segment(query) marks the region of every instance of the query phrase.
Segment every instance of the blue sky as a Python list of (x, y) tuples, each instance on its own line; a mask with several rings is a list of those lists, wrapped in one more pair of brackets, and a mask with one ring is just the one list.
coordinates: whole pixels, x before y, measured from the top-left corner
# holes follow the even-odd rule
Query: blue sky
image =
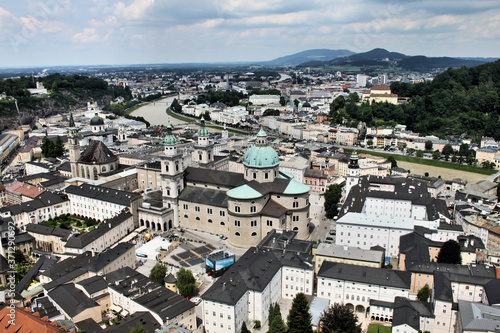
[(0, 2), (0, 67), (107, 64), (167, 63), (271, 60), (278, 57), (313, 48), (346, 49), (356, 52), (363, 52), (378, 47), (411, 55), (500, 57), (500, 2), (496, 0), (487, 1), (437, 0), (184, 0), (42, 0), (22, 0)]

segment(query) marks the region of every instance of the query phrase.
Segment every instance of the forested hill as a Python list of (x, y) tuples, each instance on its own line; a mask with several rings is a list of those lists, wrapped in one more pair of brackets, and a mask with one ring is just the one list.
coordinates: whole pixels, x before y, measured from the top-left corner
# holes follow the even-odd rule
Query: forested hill
[(395, 105), (384, 103), (365, 104), (357, 105), (348, 99), (344, 101), (335, 101), (331, 107), (331, 115), (335, 122), (341, 123), (345, 118), (348, 122), (364, 121), (370, 126), (394, 123), (406, 124), (409, 129), (424, 135), (433, 134), (443, 138), (447, 135), (455, 135), (465, 133), (477, 140), (482, 136), (491, 136), (500, 141), (500, 60), (470, 68), (450, 69), (436, 76), (432, 82), (409, 84), (396, 82), (391, 85), (392, 92), (402, 97), (411, 97), (409, 104)]
[(30, 88), (35, 88), (36, 84), (33, 78), (29, 77), (23, 77), (16, 79), (12, 79), (0, 80), (0, 94), (5, 94), (10, 99), (4, 100), (0, 100), (0, 129), (7, 128), (18, 124), (18, 116), (14, 101), (11, 97), (16, 99), (21, 112), (22, 124), (30, 124), (36, 116), (44, 117), (59, 113), (64, 113), (68, 111), (70, 107), (75, 108), (81, 108), (85, 107), (87, 102), (92, 101), (97, 101), (101, 107), (118, 97), (122, 96), (126, 101), (131, 99), (131, 94), (128, 88), (124, 88), (120, 86), (108, 85), (108, 83), (102, 79), (80, 75), (66, 76), (58, 74), (54, 74), (39, 79), (48, 90), (48, 95), (36, 96), (32, 96), (28, 90)]

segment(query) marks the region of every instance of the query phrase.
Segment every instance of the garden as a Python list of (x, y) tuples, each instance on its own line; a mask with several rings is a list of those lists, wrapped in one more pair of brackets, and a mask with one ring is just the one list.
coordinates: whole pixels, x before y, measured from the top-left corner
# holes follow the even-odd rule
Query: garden
[(82, 234), (86, 233), (94, 229), (97, 224), (98, 226), (99, 221), (94, 219), (75, 215), (66, 214), (62, 214), (62, 215), (54, 217), (40, 223), (42, 225), (50, 227), (55, 227), (65, 229), (74, 229), (78, 230)]

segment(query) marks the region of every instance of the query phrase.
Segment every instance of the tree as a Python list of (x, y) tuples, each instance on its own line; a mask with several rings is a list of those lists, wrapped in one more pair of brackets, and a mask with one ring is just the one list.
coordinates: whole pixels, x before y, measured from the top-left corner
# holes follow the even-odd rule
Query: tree
[(432, 155), (434, 160), (436, 160), (440, 158), (441, 156), (441, 152), (439, 150), (435, 150), (433, 153), (433, 155)]
[(416, 156), (420, 158), (422, 158), (424, 156), (424, 152), (421, 150), (417, 150), (416, 152)]
[(484, 160), (482, 164), (483, 168), (489, 169), (490, 167), (490, 162), (488, 160)]
[(461, 264), (462, 260), (461, 256), (461, 252), (459, 243), (454, 240), (450, 240), (446, 241), (442, 246), (438, 254), (437, 261), (439, 263)]
[(447, 144), (443, 147), (442, 152), (442, 154), (447, 155), (452, 155), (454, 153), (453, 146), (452, 148), (451, 144)]
[(194, 277), (192, 272), (181, 267), (177, 273), (177, 286), (179, 290), (179, 293), (184, 296), (191, 296), (195, 295), (197, 291), (196, 280)]
[(301, 102), (297, 99), (296, 99), (293, 101), (295, 106), (298, 107), (298, 106), (300, 103)]
[(397, 166), (397, 162), (393, 156), (390, 156), (386, 159), (391, 162), (391, 168), (396, 168)]
[(248, 329), (245, 322), (243, 322), (241, 330), (241, 333), (251, 333)]
[(418, 300), (423, 302), (427, 302), (430, 295), (430, 289), (428, 284), (424, 284), (426, 285), (420, 289), (417, 294), (417, 298)]
[(338, 204), (342, 196), (342, 189), (340, 185), (338, 184), (333, 184), (328, 187), (324, 194), (325, 201), (324, 199), (324, 206), (326, 214), (326, 217), (330, 219), (337, 215), (338, 213)]
[(461, 156), (465, 156), (469, 155), (469, 144), (465, 143), (464, 143), (460, 145), (459, 151), (459, 155)]
[(17, 264), (21, 264), (25, 262), (26, 260), (26, 258), (21, 250), (15, 250), (14, 255), (14, 259)]
[(58, 157), (63, 156), (64, 152), (64, 144), (60, 136), (57, 136), (56, 139), (54, 147), (53, 157)]
[(148, 333), (148, 330), (145, 329), (144, 326), (143, 326), (139, 323), (140, 324), (136, 324), (138, 325), (134, 327), (130, 330), (130, 333)]
[(268, 333), (287, 333), (287, 329), (281, 315), (281, 313), (276, 313), (278, 314), (275, 314), (271, 323), (270, 322)]
[(154, 281), (161, 285), (165, 284), (164, 283), (164, 279), (166, 274), (166, 266), (160, 263), (157, 263), (152, 269), (150, 273), (149, 278)]
[(427, 140), (425, 143), (425, 150), (427, 151), (431, 151), (433, 147), (433, 144), (431, 140)]
[(408, 148), (407, 151), (408, 156), (411, 156), (417, 151), (413, 148)]
[(361, 324), (358, 324), (358, 318), (351, 309), (344, 305), (337, 303), (333, 304), (335, 305), (329, 307), (322, 315), (321, 320), (322, 330), (323, 332), (354, 333), (362, 333)]
[(308, 301), (304, 293), (297, 293), (293, 300), (292, 305), (287, 318), (288, 333), (312, 333), (312, 326), (311, 321), (312, 317), (309, 310), (309, 306)]
[(373, 145), (373, 141), (374, 140), (370, 139), (367, 141), (367, 146), (370, 147), (374, 146)]
[(282, 96), (281, 96), (279, 101), (281, 106), (285, 106), (286, 105), (286, 101), (284, 97)]

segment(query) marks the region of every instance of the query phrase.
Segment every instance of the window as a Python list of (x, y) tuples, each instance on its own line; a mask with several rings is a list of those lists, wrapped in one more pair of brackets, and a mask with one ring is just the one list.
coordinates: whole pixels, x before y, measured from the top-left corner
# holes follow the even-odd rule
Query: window
[(220, 211), (220, 216), (225, 216), (225, 211)]
[(240, 234), (241, 233), (237, 232), (236, 231), (235, 236), (240, 236)]
[(212, 208), (207, 208), (207, 212), (208, 214), (212, 214)]
[(208, 219), (208, 223), (212, 223), (214, 222), (210, 219)]
[(239, 220), (235, 220), (235, 225), (236, 227), (240, 227), (240, 221)]
[(241, 208), (239, 206), (235, 206), (235, 212), (239, 213), (240, 211), (241, 213)]
[(293, 202), (293, 208), (295, 208), (299, 207), (299, 203), (297, 202)]
[(269, 173), (265, 173), (265, 179), (268, 179), (269, 177)]
[(299, 216), (292, 216), (292, 221), (294, 222), (298, 222), (299, 220)]
[(256, 206), (251, 206), (250, 209), (251, 214), (252, 213), (256, 212)]
[(252, 220), (251, 223), (251, 227), (256, 227), (257, 225), (257, 220)]
[(273, 227), (272, 226), (272, 220), (267, 220), (266, 222), (267, 226)]
[(195, 210), (196, 212), (200, 212), (200, 207), (199, 206), (195, 206)]
[(250, 235), (253, 237), (257, 236), (257, 234), (258, 233), (254, 232)]

